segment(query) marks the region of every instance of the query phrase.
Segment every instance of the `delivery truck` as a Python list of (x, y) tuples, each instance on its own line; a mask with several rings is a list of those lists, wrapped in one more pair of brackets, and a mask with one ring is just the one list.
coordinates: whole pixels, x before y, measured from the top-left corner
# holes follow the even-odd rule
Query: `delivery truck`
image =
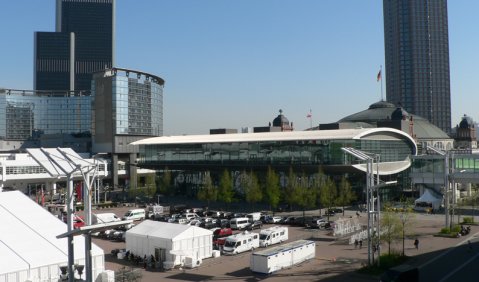
[(146, 208), (147, 218), (151, 219), (152, 220), (158, 219), (163, 216), (171, 214), (170, 213), (170, 207), (168, 206), (155, 205), (151, 205)]

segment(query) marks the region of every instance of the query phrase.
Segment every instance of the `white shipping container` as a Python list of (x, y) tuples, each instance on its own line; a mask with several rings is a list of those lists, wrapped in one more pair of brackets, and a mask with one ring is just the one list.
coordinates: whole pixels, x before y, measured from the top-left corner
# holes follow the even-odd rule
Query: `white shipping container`
[(278, 246), (253, 253), (250, 259), (250, 269), (254, 272), (268, 274), (282, 269), (291, 267), (307, 260), (315, 258), (315, 244), (313, 241), (305, 240), (299, 240)]

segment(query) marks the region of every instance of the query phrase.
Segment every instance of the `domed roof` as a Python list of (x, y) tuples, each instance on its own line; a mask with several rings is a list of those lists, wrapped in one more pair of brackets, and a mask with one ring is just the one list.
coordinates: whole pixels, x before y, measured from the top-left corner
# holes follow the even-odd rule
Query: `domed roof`
[(377, 120), (383, 120), (390, 119), (392, 112), (397, 108), (394, 104), (384, 101), (380, 101), (370, 105), (368, 109), (345, 117), (337, 122), (361, 122), (372, 123), (376, 124)]
[(464, 115), (459, 125), (460, 128), (465, 128), (465, 129), (469, 128), (474, 127), (474, 122), (470, 116)]
[(397, 107), (396, 110), (393, 111), (391, 115), (391, 119), (394, 120), (400, 120), (407, 119), (409, 117), (409, 113), (401, 107)]
[[(385, 101), (380, 101), (373, 104), (366, 110), (350, 115), (339, 120), (338, 123), (368, 123), (376, 127), (378, 121), (391, 120), (399, 117), (401, 119), (404, 114), (408, 117), (412, 117), (413, 121), (413, 131), (418, 139), (448, 139), (450, 138), (445, 132), (422, 117), (407, 113), (403, 108), (397, 107), (393, 104)], [(392, 114), (396, 112), (394, 116)]]
[(280, 113), (273, 121), (273, 126), (276, 126), (281, 127), (283, 125), (289, 125), (289, 120), (281, 113), (284, 112), (280, 109), (279, 111)]

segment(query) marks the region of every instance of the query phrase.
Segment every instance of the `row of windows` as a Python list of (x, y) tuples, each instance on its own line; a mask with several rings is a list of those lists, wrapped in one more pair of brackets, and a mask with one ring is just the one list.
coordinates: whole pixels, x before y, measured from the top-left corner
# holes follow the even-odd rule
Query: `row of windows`
[(12, 167), (6, 167), (6, 174), (9, 175), (28, 174), (40, 174), (47, 173), (47, 172), (43, 167), (39, 166), (23, 166), (21, 167), (16, 166)]
[(205, 163), (232, 161), (239, 161), (253, 163), (289, 163), (322, 164), (336, 165), (343, 164), (352, 164), (358, 162), (355, 158), (344, 153), (341, 149), (343, 147), (354, 147), (373, 154), (380, 154), (381, 158), (381, 162), (388, 162), (401, 160), (405, 160), (412, 154), (411, 149), (404, 141), (382, 140), (363, 140), (359, 141), (353, 140), (345, 140), (323, 141), (309, 140), (312, 142), (256, 142), (252, 143), (196, 144), (154, 145), (140, 146), (140, 162), (148, 163), (166, 162), (207, 162)]

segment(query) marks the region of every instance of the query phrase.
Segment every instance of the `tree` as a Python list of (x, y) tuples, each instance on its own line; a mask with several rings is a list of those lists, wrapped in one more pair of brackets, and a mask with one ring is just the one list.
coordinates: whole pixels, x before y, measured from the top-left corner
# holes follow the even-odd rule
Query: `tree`
[(388, 245), (388, 253), (391, 254), (391, 244), (395, 241), (401, 238), (402, 228), (402, 224), (397, 214), (387, 211), (381, 213), (381, 239), (385, 241)]
[[(337, 190), (336, 185), (332, 179), (328, 177), (325, 182), (320, 188), (320, 199), (321, 203), (325, 208), (330, 209), (335, 205), (337, 196)], [(328, 222), (329, 220), (329, 212), (328, 214)]]
[(321, 200), (321, 187), (325, 184), (328, 177), (327, 177), (321, 169), (320, 168), (318, 172), (314, 177), (314, 179), (312, 188), (314, 191), (315, 196), (315, 200), (319, 207), (319, 214), (321, 217), (321, 209), (322, 205)]
[(311, 208), (315, 206), (316, 199), (315, 190), (310, 188), (308, 183), (308, 179), (306, 175), (306, 174), (303, 173), (302, 177), (299, 179), (297, 179), (297, 182), (294, 188), (295, 193), (296, 197), (295, 198), (295, 203), (302, 208), (303, 214), (303, 220), (304, 222), (305, 214), (305, 209), (307, 208)]
[(279, 177), (277, 173), (269, 167), (268, 168), (265, 183), (265, 189), (264, 189), (266, 201), (270, 205), (270, 209), (273, 209), (273, 214), (279, 203), (281, 195), (280, 183), (279, 182)]
[(400, 224), (401, 229), (402, 241), (402, 254), (404, 257), (405, 253), (405, 236), (409, 234), (412, 229), (414, 224), (414, 220), (415, 216), (410, 207), (406, 207), (403, 211), (399, 213), (399, 218), (401, 225)]
[(287, 184), (284, 190), (283, 191), (283, 198), (286, 203), (290, 206), (290, 210), (292, 211), (293, 205), (297, 202), (296, 197), (297, 199), (296, 190), (296, 175), (291, 167), (290, 167)]
[(233, 201), (234, 193), (233, 184), (233, 180), (230, 173), (225, 169), (221, 177), (219, 182), (218, 193), (218, 200), (224, 202), (227, 206)]
[(252, 204), (254, 210), (254, 204), (262, 200), (263, 195), (262, 194), (261, 188), (257, 178), (253, 171), (246, 175), (242, 179), (242, 185), (244, 189), (245, 193), (245, 198), (247, 202)]
[(206, 201), (209, 208), (211, 200), (212, 201), (216, 201), (218, 193), (217, 189), (214, 185), (209, 172), (206, 172), (205, 180), (203, 185), (198, 192), (197, 196), (199, 200)]
[(145, 180), (145, 185), (144, 187), (145, 191), (145, 195), (151, 202), (151, 198), (156, 194), (157, 188), (155, 181), (155, 175), (153, 174), (147, 174)]
[(167, 168), (164, 169), (163, 174), (160, 180), (160, 193), (167, 195), (173, 195), (174, 193), (173, 186), (172, 188), (171, 181), (172, 180), (171, 171)]
[(343, 207), (343, 217), (345, 212), (344, 207), (349, 204), (354, 200), (356, 199), (356, 195), (353, 191), (351, 185), (344, 175), (342, 176), (338, 191), (339, 193), (337, 200), (337, 204)]

